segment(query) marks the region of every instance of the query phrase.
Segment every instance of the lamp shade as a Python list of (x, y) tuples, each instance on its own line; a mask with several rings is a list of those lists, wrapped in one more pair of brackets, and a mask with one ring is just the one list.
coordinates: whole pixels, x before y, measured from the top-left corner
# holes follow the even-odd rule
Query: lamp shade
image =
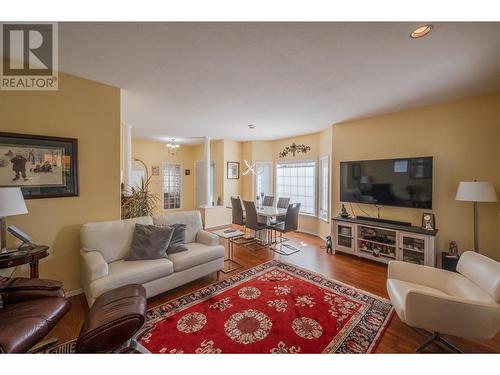
[(2, 187), (0, 190), (0, 217), (5, 217), (23, 214), (29, 213), (28, 212), (22, 193), (21, 189), (18, 187)]
[(472, 182), (460, 182), (457, 191), (455, 199), (461, 201), (484, 202), (497, 202), (498, 200), (494, 187), (492, 183), (487, 181), (474, 181)]

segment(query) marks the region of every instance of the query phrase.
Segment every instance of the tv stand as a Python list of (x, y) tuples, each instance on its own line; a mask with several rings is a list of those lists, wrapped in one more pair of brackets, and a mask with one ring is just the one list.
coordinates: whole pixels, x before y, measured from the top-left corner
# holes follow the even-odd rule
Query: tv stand
[(392, 260), (397, 260), (434, 267), (436, 265), (435, 242), (436, 230), (426, 230), (408, 223), (381, 219), (359, 217), (353, 218), (347, 218), (337, 217), (332, 219), (332, 235), (334, 242), (334, 251), (339, 251), (379, 262), (387, 263)]
[(405, 226), (411, 226), (413, 225), (409, 222), (399, 221), (385, 219), (369, 217), (365, 216), (356, 216), (356, 219), (366, 221), (371, 221), (379, 223), (383, 223), (390, 224)]

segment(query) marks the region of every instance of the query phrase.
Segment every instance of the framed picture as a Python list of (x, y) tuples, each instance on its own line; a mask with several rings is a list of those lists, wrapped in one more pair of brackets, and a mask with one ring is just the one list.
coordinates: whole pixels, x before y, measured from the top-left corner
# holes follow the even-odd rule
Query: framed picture
[(185, 175), (190, 175), (190, 169), (185, 169)]
[(434, 214), (424, 212), (422, 215), (422, 228), (428, 230), (434, 230), (436, 229), (435, 216)]
[(153, 166), (151, 167), (152, 169), (152, 176), (159, 176), (160, 174), (160, 167), (158, 166)]
[(227, 162), (227, 179), (239, 179), (239, 169), (240, 165), (239, 162)]
[(77, 139), (23, 134), (8, 133), (0, 132), (0, 187), (21, 187), (25, 199), (58, 197), (79, 196), (79, 191), (77, 149)]

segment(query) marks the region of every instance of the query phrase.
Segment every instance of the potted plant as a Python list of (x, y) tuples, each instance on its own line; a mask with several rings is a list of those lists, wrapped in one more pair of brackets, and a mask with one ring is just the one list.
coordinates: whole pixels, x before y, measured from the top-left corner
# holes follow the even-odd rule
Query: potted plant
[(139, 186), (130, 188), (130, 194), (126, 196), (122, 199), (121, 215), (122, 219), (126, 219), (144, 216), (152, 216), (158, 202), (159, 202), (159, 198), (150, 191), (151, 176), (144, 179), (143, 177)]

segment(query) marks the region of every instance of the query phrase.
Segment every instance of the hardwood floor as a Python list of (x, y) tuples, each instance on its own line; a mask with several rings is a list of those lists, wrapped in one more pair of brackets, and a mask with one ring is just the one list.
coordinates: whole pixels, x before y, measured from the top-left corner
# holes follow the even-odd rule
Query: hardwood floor
[[(386, 279), (387, 266), (379, 263), (338, 253), (334, 255), (326, 254), (323, 240), (317, 237), (301, 233), (292, 233), (287, 235), (295, 245), (301, 248), (300, 252), (287, 256), (277, 254), (270, 249), (252, 250), (242, 246), (235, 245), (234, 252), (234, 259), (245, 267), (233, 272), (237, 273), (267, 261), (275, 259), (293, 264), (383, 297), (388, 298), (385, 285)], [(427, 334), (406, 326), (395, 314), (388, 327), (377, 349), (377, 353), (413, 353), (416, 347), (424, 342)], [(47, 337), (58, 337), (61, 343), (76, 338), (87, 313), (88, 309), (84, 295), (79, 295), (71, 298), (72, 306), (69, 312)], [(500, 353), (500, 333), (492, 340), (481, 342), (453, 337), (447, 337), (449, 341), (467, 353)], [(149, 307), (153, 307), (193, 291), (217, 281), (215, 273), (169, 292), (151, 298), (148, 303)], [(433, 344), (428, 349), (428, 353), (447, 353), (448, 351), (439, 344)], [(220, 273), (221, 280), (232, 275)]]

